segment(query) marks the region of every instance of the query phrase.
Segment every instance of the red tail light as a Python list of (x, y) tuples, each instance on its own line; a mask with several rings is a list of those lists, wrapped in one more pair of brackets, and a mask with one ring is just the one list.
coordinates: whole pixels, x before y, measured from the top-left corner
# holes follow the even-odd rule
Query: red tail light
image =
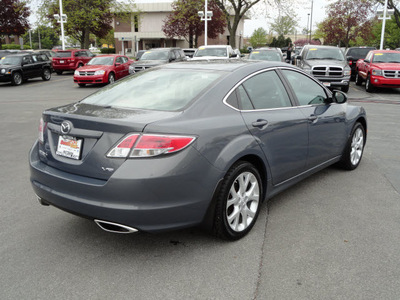
[(46, 125), (46, 122), (43, 121), (43, 118), (41, 118), (39, 122), (39, 134), (38, 138), (40, 143), (44, 143), (44, 133)]
[(351, 66), (353, 62), (351, 61), (349, 61), (349, 66)]
[(155, 135), (147, 134), (141, 135), (135, 134), (128, 136), (123, 140), (115, 147), (111, 149), (107, 155), (107, 157), (123, 158), (130, 157), (151, 157), (160, 155), (165, 154), (177, 152), (184, 149), (192, 143), (196, 138), (191, 136), (159, 135)]

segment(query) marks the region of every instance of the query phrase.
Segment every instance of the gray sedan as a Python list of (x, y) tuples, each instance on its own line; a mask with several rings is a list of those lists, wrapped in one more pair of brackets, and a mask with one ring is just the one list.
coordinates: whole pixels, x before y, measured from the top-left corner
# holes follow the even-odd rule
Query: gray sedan
[(349, 170), (355, 169), (360, 163), (366, 139), (367, 123), (364, 108), (346, 103), (346, 95), (339, 91), (331, 92), (318, 81), (297, 68), (281, 62), (229, 61), (171, 63), (144, 71), (106, 87), (78, 102), (44, 111), (40, 121), (39, 138), (32, 147), (30, 154), (31, 184), (41, 204), (54, 206), (71, 213), (94, 220), (103, 229), (110, 232), (127, 233), (140, 231), (155, 232), (202, 225), (219, 237), (232, 240), (245, 236), (253, 226), (264, 201), (319, 170), (336, 163)]

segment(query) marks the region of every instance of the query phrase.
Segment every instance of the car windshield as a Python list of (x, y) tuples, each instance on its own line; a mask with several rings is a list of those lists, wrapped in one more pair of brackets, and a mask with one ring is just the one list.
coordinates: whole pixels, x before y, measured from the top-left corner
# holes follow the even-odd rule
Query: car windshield
[(194, 57), (195, 57), (214, 56), (215, 57), (227, 57), (227, 49), (225, 48), (208, 48), (202, 47), (198, 49), (194, 55)]
[(376, 63), (400, 63), (400, 53), (375, 53), (373, 58), (373, 62)]
[(270, 51), (254, 50), (256, 51), (252, 51), (249, 56), (249, 59), (253, 60), (257, 60), (276, 61), (282, 61), (281, 57), (279, 53), (274, 51)]
[(310, 60), (314, 59), (319, 60), (323, 59), (332, 60), (337, 60), (342, 61), (344, 60), (344, 56), (342, 52), (339, 48), (310, 48), (307, 54), (306, 59), (306, 60)]
[(139, 61), (150, 60), (168, 60), (169, 56), (169, 51), (145, 51), (147, 52), (143, 53), (139, 60)]
[(149, 71), (141, 72), (133, 76), (100, 90), (84, 99), (82, 103), (123, 108), (174, 111), (181, 109), (224, 74), (224, 72), (174, 69), (150, 69)]
[(56, 52), (56, 57), (71, 57), (71, 53), (73, 52), (67, 51), (65, 52)]
[(22, 56), (6, 56), (6, 57), (1, 60), (0, 59), (0, 64), (3, 65), (20, 65), (22, 60)]
[(87, 65), (113, 65), (114, 57), (95, 57), (90, 60)]
[(347, 56), (351, 56), (352, 58), (356, 60), (365, 58), (369, 51), (374, 50), (374, 48), (356, 48), (354, 49), (349, 49), (347, 53)]

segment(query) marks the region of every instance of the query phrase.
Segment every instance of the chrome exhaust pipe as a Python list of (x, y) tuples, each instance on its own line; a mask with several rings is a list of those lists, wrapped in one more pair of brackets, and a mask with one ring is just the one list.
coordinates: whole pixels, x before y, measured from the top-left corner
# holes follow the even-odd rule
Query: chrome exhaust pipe
[(124, 225), (116, 223), (106, 221), (102, 220), (95, 219), (94, 221), (102, 230), (113, 233), (121, 233), (125, 234), (138, 232), (138, 230), (134, 228)]

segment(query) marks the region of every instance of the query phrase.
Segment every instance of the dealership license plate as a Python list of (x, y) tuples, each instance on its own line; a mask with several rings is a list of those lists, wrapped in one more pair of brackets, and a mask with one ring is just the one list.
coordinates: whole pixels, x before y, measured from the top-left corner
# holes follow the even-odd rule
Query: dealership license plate
[(328, 82), (323, 82), (323, 85), (329, 87), (332, 85)]
[(60, 60), (60, 63), (64, 63), (65, 61), (64, 60)]
[(77, 160), (81, 159), (80, 158), (81, 149), (82, 145), (82, 139), (77, 139), (72, 137), (60, 136), (59, 137), (56, 154), (60, 156), (71, 158)]

